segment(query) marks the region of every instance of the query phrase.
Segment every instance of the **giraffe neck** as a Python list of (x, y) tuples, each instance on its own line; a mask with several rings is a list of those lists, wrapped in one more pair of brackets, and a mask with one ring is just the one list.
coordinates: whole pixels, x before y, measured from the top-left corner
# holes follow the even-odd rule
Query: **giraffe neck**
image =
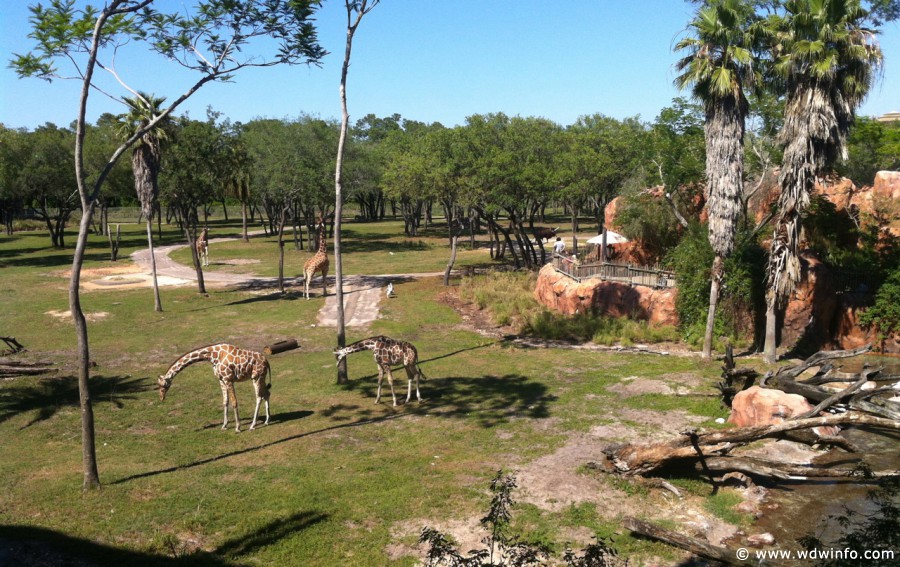
[(213, 348), (210, 346), (197, 349), (182, 356), (173, 363), (165, 375), (165, 380), (170, 381), (182, 370), (188, 366), (198, 362), (211, 360), (213, 353)]
[(319, 240), (318, 255), (325, 255), (327, 252), (327, 247), (325, 227), (324, 221), (320, 228), (318, 234)]
[(350, 354), (367, 350), (373, 350), (377, 348), (378, 340), (375, 338), (369, 338), (353, 343), (337, 351), (338, 360)]

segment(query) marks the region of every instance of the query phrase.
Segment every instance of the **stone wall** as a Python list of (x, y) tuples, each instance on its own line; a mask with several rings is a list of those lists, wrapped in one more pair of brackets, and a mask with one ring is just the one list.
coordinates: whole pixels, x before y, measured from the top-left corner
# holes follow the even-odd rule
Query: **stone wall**
[(588, 313), (603, 314), (615, 317), (626, 317), (647, 321), (653, 326), (677, 325), (678, 321), (675, 305), (677, 290), (673, 288), (659, 289), (596, 279), (585, 280), (578, 282), (554, 269), (549, 263), (540, 270), (533, 297), (549, 308), (564, 314)]

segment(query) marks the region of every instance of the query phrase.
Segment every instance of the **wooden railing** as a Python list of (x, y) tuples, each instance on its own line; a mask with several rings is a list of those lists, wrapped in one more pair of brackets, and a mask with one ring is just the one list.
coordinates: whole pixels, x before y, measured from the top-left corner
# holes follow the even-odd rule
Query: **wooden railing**
[(653, 267), (608, 263), (597, 263), (581, 264), (565, 256), (554, 254), (551, 261), (556, 270), (578, 281), (592, 278), (627, 283), (631, 285), (640, 285), (657, 288), (667, 288), (676, 287), (676, 278), (674, 272), (657, 267)]

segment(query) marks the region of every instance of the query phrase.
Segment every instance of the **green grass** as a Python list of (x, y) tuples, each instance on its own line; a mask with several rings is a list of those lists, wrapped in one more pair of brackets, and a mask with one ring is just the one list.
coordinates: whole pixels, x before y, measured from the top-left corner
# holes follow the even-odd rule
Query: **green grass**
[[(415, 565), (416, 557), (389, 553), (392, 544), (414, 545), (420, 527), (482, 517), (488, 501), (486, 487), (497, 468), (523, 464), (556, 451), (571, 435), (618, 419), (607, 387), (633, 375), (663, 379), (670, 372), (696, 372), (711, 384), (719, 370), (696, 360), (551, 349), (524, 349), (465, 329), (458, 314), (437, 298), (446, 291), (437, 277), (396, 282), (397, 298), (382, 304), (381, 317), (367, 328), (348, 327), (347, 342), (382, 333), (414, 342), (427, 380), (420, 385), (426, 403), (397, 407), (374, 404), (376, 368), (369, 353), (349, 357), (350, 384), (337, 386), (334, 361), (335, 330), (314, 325), (323, 300), (304, 301), (297, 292), (280, 295), (214, 288), (202, 297), (193, 285), (161, 289), (164, 312), (155, 314), (150, 289), (85, 291), (80, 295), (85, 313), (106, 315), (89, 323), (92, 368), (91, 385), (102, 490), (82, 494), (81, 444), (74, 334), (71, 321), (46, 314), (68, 309), (66, 272), (72, 263), (72, 249), (51, 250), (46, 232), (36, 231), (0, 236), (1, 311), (0, 334), (13, 335), (30, 350), (27, 356), (56, 363), (59, 372), (49, 377), (24, 377), (0, 382), (0, 538), (45, 541), (105, 565), (136, 561), (140, 564)], [(208, 364), (189, 367), (176, 378), (165, 402), (159, 402), (154, 381), (176, 357), (198, 346), (225, 340), (253, 350), (287, 337), (298, 338), (302, 348), (273, 356), (272, 423), (251, 432), (221, 431), (221, 395)], [(438, 234), (403, 239), (396, 223), (354, 224), (347, 234), (348, 273), (442, 270), (447, 251)], [(522, 532), (562, 549), (568, 529), (582, 525), (603, 536), (616, 532), (615, 521), (588, 504), (556, 513), (525, 505), (520, 506)], [(106, 239), (92, 234), (86, 254), (85, 270), (126, 266), (128, 253), (145, 247), (143, 226), (123, 224), (121, 261), (110, 263)], [(255, 258), (254, 272), (271, 275), (275, 248), (270, 240), (217, 245), (211, 258)], [(635, 556), (666, 556), (660, 545), (616, 534), (616, 547)], [(236, 385), (245, 430), (252, 413), (251, 385)], [(679, 398), (674, 406), (707, 417), (717, 413), (703, 401)], [(213, 236), (238, 233), (237, 223), (215, 222)], [(179, 243), (180, 233), (167, 227), (160, 244)], [(468, 261), (486, 262), (486, 253), (477, 249)], [(644, 403), (661, 407), (663, 402), (650, 397)]]

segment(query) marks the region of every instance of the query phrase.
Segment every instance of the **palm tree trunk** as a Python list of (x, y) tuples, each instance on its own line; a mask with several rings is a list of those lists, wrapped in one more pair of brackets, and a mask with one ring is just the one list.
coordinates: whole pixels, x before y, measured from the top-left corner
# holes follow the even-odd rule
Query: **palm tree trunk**
[(157, 312), (163, 312), (159, 290), (153, 240), (153, 235), (152, 218), (148, 217), (146, 221), (148, 244), (151, 266), (152, 284), (154, 296), (154, 310)]
[(723, 275), (723, 258), (717, 254), (713, 262), (708, 315), (707, 318), (702, 354), (702, 359), (707, 360), (711, 360), (712, 346), (712, 341), (714, 329), (715, 315), (719, 296), (720, 286)]
[(774, 364), (777, 360), (776, 343), (777, 321), (777, 313), (775, 307), (775, 303), (772, 299), (767, 301), (766, 321), (766, 329), (763, 359), (766, 364)]

